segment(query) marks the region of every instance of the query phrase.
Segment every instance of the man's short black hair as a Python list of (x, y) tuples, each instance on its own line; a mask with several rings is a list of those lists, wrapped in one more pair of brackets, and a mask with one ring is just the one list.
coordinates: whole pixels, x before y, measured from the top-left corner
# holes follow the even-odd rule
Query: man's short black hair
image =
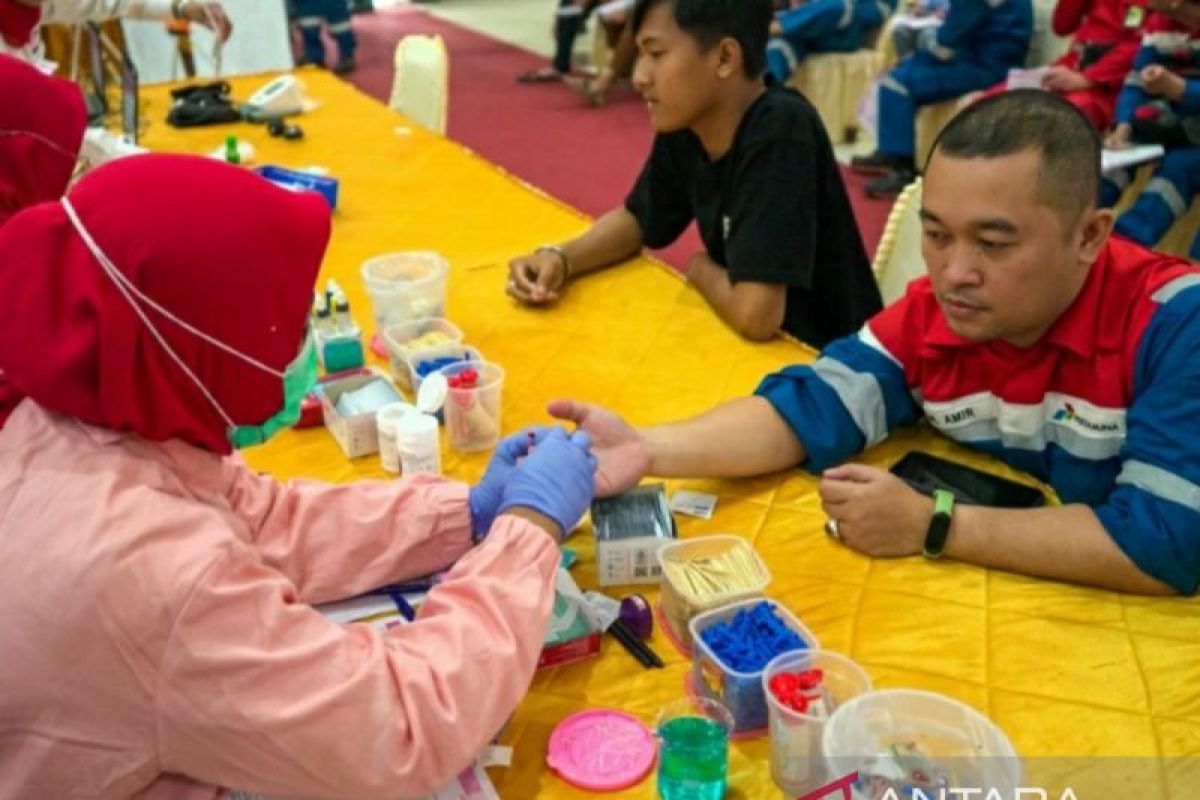
[(671, 4), (676, 24), (697, 41), (703, 51), (707, 51), (726, 37), (735, 39), (741, 47), (745, 73), (751, 79), (761, 77), (766, 67), (766, 50), (770, 25), (774, 11), (774, 0), (638, 0), (633, 13), (632, 23), (635, 35), (640, 29), (649, 10), (656, 5), (667, 3)]
[(1037, 89), (1018, 89), (991, 96), (970, 106), (955, 116), (935, 141), (930, 157), (937, 153), (956, 158), (988, 158), (1010, 155), (1030, 150), (1038, 151), (1041, 159), (1038, 189), (1038, 198), (1058, 212), (1068, 230), (1073, 228), (1084, 212), (1095, 205), (1100, 180), (1102, 143), (1099, 134), (1085, 116), (1074, 106), (1054, 93)]

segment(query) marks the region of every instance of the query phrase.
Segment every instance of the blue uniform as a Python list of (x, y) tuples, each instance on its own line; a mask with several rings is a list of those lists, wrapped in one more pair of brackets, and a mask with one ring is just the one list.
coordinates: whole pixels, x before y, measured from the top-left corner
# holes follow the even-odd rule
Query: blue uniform
[(1119, 548), (1142, 570), (1187, 595), (1196, 592), (1200, 577), (1200, 362), (1200, 268), (1122, 240), (1109, 240), (1075, 301), (1036, 344), (1022, 350), (1002, 342), (975, 343), (960, 337), (949, 328), (926, 277), (913, 282), (905, 296), (869, 321), (858, 334), (832, 342), (813, 365), (790, 367), (767, 377), (757, 390), (787, 422), (806, 449), (806, 468), (817, 473), (886, 438), (890, 431), (923, 418), (947, 437), (990, 454), (1051, 484), (1063, 502), (1088, 504)]
[(353, 57), (358, 42), (351, 25), (351, 16), (345, 0), (294, 0), (294, 7), (297, 17), (297, 24), (300, 29), (306, 62), (321, 65), (325, 64), (325, 49), (321, 34), (322, 21), (326, 24), (330, 35), (337, 44), (339, 57), (344, 59)]
[(896, 0), (809, 0), (803, 6), (776, 14), (776, 18), (782, 29), (782, 35), (770, 38), (767, 52), (768, 68), (778, 81), (785, 82), (809, 53), (834, 52), (854, 52), (862, 47), (869, 32), (881, 26), (895, 10)]
[[(1179, 121), (1182, 139), (1190, 140), (1191, 145), (1170, 149), (1132, 207), (1118, 219), (1116, 231), (1148, 246), (1154, 246), (1200, 194), (1200, 74), (1200, 36), (1163, 17), (1152, 18), (1117, 102), (1114, 122), (1135, 124), (1138, 113), (1170, 115)], [(1141, 70), (1149, 65), (1159, 65), (1186, 78), (1186, 89), (1180, 101), (1170, 103), (1147, 93), (1142, 85)], [(1113, 205), (1132, 178), (1132, 173), (1127, 170), (1107, 175), (1101, 189), (1101, 204)], [(1200, 259), (1200, 235), (1191, 247), (1190, 257)]]
[(880, 86), (878, 122), (878, 150), (887, 156), (915, 157), (915, 120), (918, 107), (956, 97), (972, 91), (985, 89), (1004, 79), (1009, 69), (1023, 65), (1031, 38), (1033, 18), (1031, 0), (952, 0), (949, 11), (936, 36), (922, 42), (920, 48), (884, 76)]
[[(1195, 198), (1200, 197), (1200, 147), (1169, 151), (1133, 205), (1119, 217), (1115, 228), (1117, 232), (1147, 246), (1153, 247), (1166, 233), (1179, 217), (1185, 213)], [(1191, 245), (1190, 254), (1191, 259), (1200, 260), (1200, 234)]]

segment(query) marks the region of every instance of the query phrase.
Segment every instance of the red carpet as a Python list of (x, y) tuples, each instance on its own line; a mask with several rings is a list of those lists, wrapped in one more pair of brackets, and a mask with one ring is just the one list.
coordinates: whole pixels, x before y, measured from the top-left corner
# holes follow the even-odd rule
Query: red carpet
[[(520, 85), (514, 79), (519, 73), (546, 65), (543, 58), (431, 16), (418, 9), (404, 7), (353, 17), (359, 39), (358, 68), (351, 81), (363, 91), (385, 102), (390, 96), (394, 47), (402, 36), (410, 34), (441, 34), (450, 53), (449, 136), (517, 176), (590, 215), (596, 216), (621, 203), (640, 170), (653, 136), (639, 98), (628, 88), (611, 96), (605, 108), (591, 109), (561, 84)], [(844, 170), (859, 223), (869, 252), (873, 252), (891, 204), (866, 198), (860, 179)], [(702, 246), (693, 228), (675, 245), (657, 254), (678, 267)]]

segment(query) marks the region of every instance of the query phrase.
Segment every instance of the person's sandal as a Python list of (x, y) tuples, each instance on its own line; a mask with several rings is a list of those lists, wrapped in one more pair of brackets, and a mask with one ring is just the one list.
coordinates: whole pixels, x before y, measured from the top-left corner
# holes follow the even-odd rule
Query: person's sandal
[(528, 71), (517, 76), (516, 80), (520, 83), (526, 84), (549, 83), (562, 81), (565, 78), (563, 74), (552, 68), (548, 67)]
[(590, 107), (597, 108), (603, 106), (606, 101), (606, 94), (598, 91), (594, 88), (594, 79), (586, 77), (580, 78), (569, 76), (564, 78), (564, 82), (579, 95)]

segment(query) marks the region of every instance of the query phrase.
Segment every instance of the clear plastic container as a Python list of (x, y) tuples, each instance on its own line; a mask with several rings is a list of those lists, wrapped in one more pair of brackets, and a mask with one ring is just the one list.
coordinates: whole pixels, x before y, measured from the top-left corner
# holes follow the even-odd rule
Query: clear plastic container
[(763, 688), (763, 670), (752, 672), (740, 672), (722, 662), (701, 637), (702, 632), (715, 623), (728, 621), (741, 610), (751, 608), (759, 603), (766, 603), (789, 628), (796, 632), (809, 649), (818, 649), (819, 643), (815, 635), (785, 607), (769, 599), (753, 598), (721, 607), (698, 615), (689, 623), (693, 642), (691, 688), (697, 695), (717, 700), (730, 710), (734, 718), (734, 729), (736, 733), (763, 732), (768, 724), (767, 703)]
[(413, 321), (444, 316), (449, 265), (444, 257), (434, 251), (413, 251), (387, 254), (371, 258), (362, 264), (361, 275), (371, 301), (377, 331), (384, 331), (390, 326)]
[[(755, 550), (741, 536), (721, 534), (684, 540), (663, 546), (656, 552), (662, 571), (660, 606), (667, 633), (685, 653), (689, 653), (692, 645), (692, 635), (689, 624), (695, 616), (708, 610), (731, 603), (762, 596), (771, 579), (770, 573)], [(697, 592), (686, 586), (677, 584), (671, 565), (691, 560), (708, 558), (729, 550), (737, 550), (751, 566), (754, 575), (741, 590)]]
[(422, 338), (432, 333), (441, 334), (446, 338), (445, 344), (461, 344), (464, 338), (461, 330), (449, 320), (438, 318), (430, 318), (389, 326), (382, 331), (382, 336), (388, 355), (391, 372), (397, 383), (406, 389), (412, 388), (410, 371), (407, 359), (412, 352), (429, 347), (419, 342)]
[[(930, 692), (898, 689), (868, 692), (850, 700), (835, 710), (822, 733), (822, 751), (832, 780), (858, 771), (853, 793), (856, 800), (879, 800), (891, 788), (898, 792), (910, 784), (929, 792), (928, 786), (980, 790), (983, 795), (994, 789), (999, 796), (1013, 797), (1022, 783), (1022, 764), (1012, 745), (1001, 729), (976, 710), (951, 698)], [(913, 772), (921, 773), (915, 781)]]
[[(871, 690), (871, 680), (862, 667), (841, 654), (826, 650), (814, 649), (787, 652), (775, 657), (762, 672), (762, 688), (767, 700), (771, 748), (770, 757), (771, 773), (777, 785), (791, 798), (819, 789), (828, 779), (821, 744), (821, 738), (828, 719), (836, 709), (853, 698)], [(781, 673), (798, 673), (818, 668), (824, 674), (819, 688), (805, 694), (823, 696), (821, 710), (814, 705), (808, 713), (801, 713), (783, 704), (770, 690), (770, 679)]]
[(505, 372), (499, 365), (479, 360), (472, 360), (449, 365), (439, 370), (448, 380), (468, 370), (474, 370), (479, 377), (474, 388), (450, 388), (443, 410), (449, 443), (452, 448), (461, 452), (476, 452), (494, 447), (499, 442), (501, 425), (501, 399)]

